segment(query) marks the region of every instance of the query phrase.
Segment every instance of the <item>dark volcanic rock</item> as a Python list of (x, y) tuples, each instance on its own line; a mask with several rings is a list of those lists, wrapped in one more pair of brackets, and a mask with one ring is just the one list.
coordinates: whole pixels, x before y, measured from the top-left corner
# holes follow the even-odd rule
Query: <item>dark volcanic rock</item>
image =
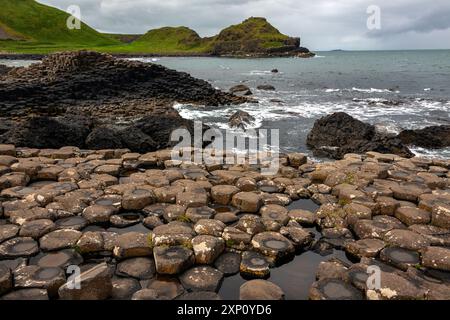
[(14, 68), (3, 65), (0, 65), (0, 76), (6, 75), (9, 71), (13, 69)]
[(247, 99), (217, 90), (205, 81), (193, 78), (188, 74), (171, 70), (159, 65), (118, 59), (106, 54), (86, 51), (51, 54), (43, 59), (42, 63), (34, 64), (27, 68), (15, 68), (3, 76), (0, 69), (0, 143), (11, 143), (17, 146), (41, 148), (58, 148), (69, 145), (92, 149), (115, 148), (126, 148), (141, 153), (151, 151), (168, 146), (171, 130), (182, 127), (192, 130), (193, 122), (182, 118), (173, 107), (174, 102), (212, 105), (232, 104), (247, 101)]
[(443, 125), (441, 126), (432, 126), (417, 130), (405, 130), (400, 133), (398, 137), (403, 143), (409, 145), (413, 145), (425, 148), (444, 148), (450, 146), (450, 125)]
[(396, 137), (387, 136), (377, 132), (374, 126), (360, 121), (343, 112), (339, 112), (324, 117), (316, 121), (313, 128), (309, 134), (307, 140), (307, 144), (313, 151), (315, 155), (329, 157), (336, 159), (341, 159), (346, 153), (362, 153), (372, 151), (395, 154), (405, 157), (412, 157), (413, 153)]
[(244, 111), (239, 110), (230, 117), (229, 121), (229, 125), (231, 128), (235, 127), (240, 129), (245, 130), (247, 125), (249, 124), (253, 121), (255, 121), (255, 118), (253, 117), (248, 113)]

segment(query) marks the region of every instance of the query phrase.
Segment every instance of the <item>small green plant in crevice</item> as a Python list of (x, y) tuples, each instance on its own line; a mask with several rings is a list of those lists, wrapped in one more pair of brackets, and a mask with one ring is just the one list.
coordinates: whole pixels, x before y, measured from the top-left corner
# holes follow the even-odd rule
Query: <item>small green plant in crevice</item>
[(179, 222), (190, 223), (192, 222), (190, 218), (185, 215), (182, 215), (180, 216), (175, 220)]
[(346, 177), (344, 181), (344, 183), (346, 183), (352, 185), (354, 184), (356, 180), (356, 176), (355, 173), (351, 172), (347, 172), (349, 173), (346, 173)]
[(225, 243), (227, 247), (232, 247), (236, 244), (234, 240), (230, 239), (228, 241), (227, 239)]
[(182, 247), (186, 248), (190, 250), (194, 249), (193, 248), (193, 246), (190, 240), (185, 241), (182, 245)]
[(338, 206), (339, 204), (342, 208), (343, 207), (351, 203), (351, 201), (347, 199), (340, 199), (338, 202)]

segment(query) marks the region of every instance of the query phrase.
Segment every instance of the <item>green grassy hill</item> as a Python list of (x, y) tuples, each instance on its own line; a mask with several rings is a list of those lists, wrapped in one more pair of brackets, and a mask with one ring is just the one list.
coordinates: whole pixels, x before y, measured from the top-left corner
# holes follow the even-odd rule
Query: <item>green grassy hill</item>
[(137, 35), (105, 34), (100, 33), (83, 23), (80, 30), (69, 30), (66, 25), (69, 14), (58, 9), (41, 4), (33, 0), (0, 0), (0, 53), (29, 53), (44, 54), (57, 51), (68, 50), (90, 49), (108, 53), (173, 55), (194, 54), (243, 55), (250, 53), (263, 53), (267, 50), (299, 46), (299, 39), (291, 38), (281, 33), (264, 18), (250, 18), (239, 24), (228, 27), (214, 37), (202, 38), (193, 30), (186, 27), (167, 27), (151, 30), (141, 36)]
[(66, 24), (69, 14), (57, 9), (39, 3), (33, 0), (0, 0), (0, 51), (9, 49), (23, 51), (45, 51), (47, 47), (50, 52), (53, 48), (98, 46), (113, 45), (119, 42), (107, 36), (101, 34), (87, 25), (82, 23), (80, 31), (76, 29), (72, 30), (68, 29)]

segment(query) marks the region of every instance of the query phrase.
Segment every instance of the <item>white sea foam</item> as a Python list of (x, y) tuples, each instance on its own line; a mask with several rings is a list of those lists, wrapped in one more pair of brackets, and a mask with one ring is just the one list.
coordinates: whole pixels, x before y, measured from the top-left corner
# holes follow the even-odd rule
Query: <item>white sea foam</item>
[(352, 90), (353, 91), (359, 92), (372, 93), (387, 93), (391, 92), (395, 93), (399, 93), (401, 91), (395, 91), (387, 89), (382, 89), (372, 88), (368, 89), (362, 88), (353, 87)]

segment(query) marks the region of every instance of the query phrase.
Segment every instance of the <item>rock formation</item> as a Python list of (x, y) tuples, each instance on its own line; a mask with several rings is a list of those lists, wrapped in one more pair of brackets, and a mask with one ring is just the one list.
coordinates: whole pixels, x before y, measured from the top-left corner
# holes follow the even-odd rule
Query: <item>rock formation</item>
[(343, 112), (339, 112), (326, 116), (316, 121), (313, 128), (307, 138), (307, 146), (312, 149), (315, 155), (320, 156), (329, 157), (335, 159), (341, 159), (346, 153), (363, 153), (368, 151), (372, 151), (395, 154), (404, 157), (413, 157), (412, 152), (403, 144), (401, 140), (395, 137), (382, 134), (377, 132), (374, 126), (360, 121)]
[(0, 142), (11, 143), (21, 146), (45, 148), (58, 148), (68, 145), (91, 149), (112, 148), (128, 148), (134, 151), (145, 152), (168, 146), (169, 135), (173, 129), (181, 127), (191, 129), (193, 122), (182, 119), (172, 107), (174, 102), (212, 105), (232, 104), (246, 101), (246, 98), (239, 97), (214, 89), (209, 83), (192, 77), (186, 73), (177, 72), (158, 65), (118, 59), (109, 55), (86, 51), (67, 53), (61, 53), (48, 56), (40, 63), (34, 64), (27, 68), (16, 68), (0, 77)]

